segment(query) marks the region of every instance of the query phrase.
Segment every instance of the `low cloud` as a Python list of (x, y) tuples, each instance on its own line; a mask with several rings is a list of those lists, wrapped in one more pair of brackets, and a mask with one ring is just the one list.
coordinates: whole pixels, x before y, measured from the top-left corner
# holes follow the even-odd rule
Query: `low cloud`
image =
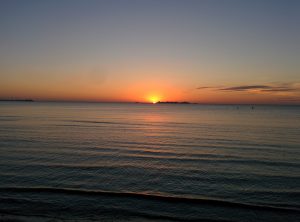
[(255, 90), (253, 89), (257, 90), (260, 90), (271, 89), (270, 86), (264, 85), (244, 85), (240, 86), (236, 86), (224, 88), (220, 88), (217, 90), (228, 91), (244, 91)]
[(261, 92), (284, 92), (295, 91), (298, 89), (292, 86), (288, 86), (268, 85), (243, 85), (241, 86), (237, 86), (225, 88), (218, 89), (224, 91), (253, 91), (253, 90)]
[(199, 90), (206, 89), (210, 89), (215, 87), (204, 86), (200, 86), (202, 87), (195, 88)]
[(236, 91), (241, 92), (255, 92), (270, 93), (275, 92), (273, 93), (280, 92), (294, 92), (299, 91), (300, 93), (300, 89), (299, 84), (295, 83), (294, 84), (290, 83), (276, 83), (278, 84), (274, 84), (254, 85), (247, 85), (227, 86), (221, 86), (223, 87), (217, 86), (202, 86), (197, 88), (198, 90), (209, 89), (215, 90), (218, 91), (224, 91), (231, 92)]

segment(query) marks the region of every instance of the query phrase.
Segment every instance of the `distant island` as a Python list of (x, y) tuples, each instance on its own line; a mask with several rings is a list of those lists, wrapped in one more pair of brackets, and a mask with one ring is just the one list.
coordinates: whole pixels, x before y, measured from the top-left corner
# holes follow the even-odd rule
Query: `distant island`
[(0, 102), (34, 102), (34, 100), (30, 99), (0, 99)]
[(180, 102), (172, 101), (168, 101), (162, 102), (164, 101), (159, 101), (155, 104), (195, 104), (197, 103), (192, 103), (185, 101)]
[(179, 102), (181, 101), (177, 102), (179, 101), (159, 101), (154, 103), (148, 102), (134, 102), (137, 104), (199, 104), (197, 103), (193, 103), (185, 101)]

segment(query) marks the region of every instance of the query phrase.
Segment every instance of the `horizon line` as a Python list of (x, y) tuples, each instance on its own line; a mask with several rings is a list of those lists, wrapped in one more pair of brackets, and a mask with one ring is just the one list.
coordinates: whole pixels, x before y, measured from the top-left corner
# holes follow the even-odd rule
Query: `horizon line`
[(300, 106), (300, 102), (292, 103), (287, 103), (289, 102), (283, 103), (216, 103), (212, 102), (212, 103), (199, 102), (179, 101), (160, 101), (154, 104), (151, 102), (128, 101), (105, 101), (85, 100), (63, 100), (49, 99), (51, 100), (43, 99), (0, 99), (0, 102), (43, 102), (64, 103), (116, 103), (133, 104), (137, 104), (158, 105), (238, 105), (248, 105), (252, 106), (257, 105), (255, 106), (264, 105), (268, 105), (289, 106)]

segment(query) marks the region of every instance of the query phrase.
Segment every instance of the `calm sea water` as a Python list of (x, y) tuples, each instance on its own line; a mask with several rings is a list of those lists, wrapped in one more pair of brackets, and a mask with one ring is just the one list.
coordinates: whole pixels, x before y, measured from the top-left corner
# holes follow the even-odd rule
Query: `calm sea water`
[(0, 213), (13, 215), (38, 216), (42, 218), (55, 220), (116, 221), (124, 219), (141, 221), (146, 220), (235, 221), (300, 221), (300, 106), (255, 106), (253, 110), (250, 106), (231, 106), (123, 104), (12, 102), (0, 102)]

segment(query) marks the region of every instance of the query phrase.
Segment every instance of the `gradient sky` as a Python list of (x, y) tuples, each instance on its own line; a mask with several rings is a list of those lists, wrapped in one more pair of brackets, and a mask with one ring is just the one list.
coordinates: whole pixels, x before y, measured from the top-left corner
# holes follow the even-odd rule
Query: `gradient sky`
[(159, 100), (186, 101), (205, 103), (283, 103), (300, 104), (300, 1), (296, 0), (253, 0), (249, 1), (237, 0), (111, 0), (102, 1), (86, 0), (35, 0), (0, 0), (0, 98), (47, 100), (125, 101), (149, 101), (152, 96)]

